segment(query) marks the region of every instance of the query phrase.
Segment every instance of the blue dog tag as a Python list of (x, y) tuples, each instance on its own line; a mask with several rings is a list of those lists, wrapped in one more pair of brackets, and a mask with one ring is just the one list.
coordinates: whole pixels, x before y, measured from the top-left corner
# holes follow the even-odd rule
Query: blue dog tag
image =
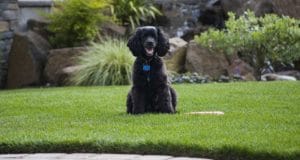
[(150, 65), (145, 64), (147, 65), (145, 65), (144, 63), (143, 67), (143, 71), (150, 71), (150, 67), (151, 69)]

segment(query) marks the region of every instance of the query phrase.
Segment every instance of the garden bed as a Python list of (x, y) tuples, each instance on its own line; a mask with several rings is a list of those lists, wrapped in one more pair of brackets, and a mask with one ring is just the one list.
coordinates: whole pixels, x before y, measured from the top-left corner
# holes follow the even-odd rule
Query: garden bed
[[(52, 88), (38, 89), (28, 89), (0, 91), (0, 153), (66, 152), (94, 152), (125, 153), (154, 154), (165, 154), (177, 156), (187, 156), (206, 157), (216, 159), (296, 159), (300, 157), (300, 117), (300, 87), (299, 82), (272, 82), (268, 83), (256, 82), (247, 83), (207, 84), (196, 84), (174, 85), (179, 97), (178, 113), (173, 115), (161, 114), (150, 114), (134, 116), (125, 114), (125, 99), (130, 86)], [(199, 111), (222, 111), (225, 115), (209, 115), (185, 114)]]

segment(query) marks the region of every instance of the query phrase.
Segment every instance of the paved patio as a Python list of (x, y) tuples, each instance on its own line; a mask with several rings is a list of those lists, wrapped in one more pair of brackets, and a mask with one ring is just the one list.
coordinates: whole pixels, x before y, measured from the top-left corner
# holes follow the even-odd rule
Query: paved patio
[(75, 153), (71, 154), (61, 153), (38, 153), (36, 154), (0, 154), (0, 160), (73, 160), (71, 159), (78, 160), (210, 160), (208, 159), (199, 158), (181, 157), (164, 156), (160, 155), (146, 155), (126, 154), (104, 154), (84, 153)]

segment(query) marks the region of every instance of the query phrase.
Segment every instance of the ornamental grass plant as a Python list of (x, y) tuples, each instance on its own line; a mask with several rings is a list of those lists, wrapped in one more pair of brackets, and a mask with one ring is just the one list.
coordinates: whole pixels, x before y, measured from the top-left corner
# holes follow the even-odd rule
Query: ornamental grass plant
[(80, 66), (78, 70), (71, 76), (70, 83), (73, 85), (82, 85), (86, 86), (91, 85), (125, 85), (130, 84), (131, 79), (132, 67), (133, 61), (134, 59), (127, 47), (125, 41), (122, 40), (112, 39), (109, 38), (101, 43), (94, 43), (89, 47), (88, 51), (79, 56), (76, 64)]

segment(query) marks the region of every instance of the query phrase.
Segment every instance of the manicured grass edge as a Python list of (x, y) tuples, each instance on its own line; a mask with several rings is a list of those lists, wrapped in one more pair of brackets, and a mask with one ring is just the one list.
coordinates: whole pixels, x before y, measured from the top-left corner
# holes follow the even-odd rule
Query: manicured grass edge
[(118, 143), (114, 143), (102, 141), (94, 142), (75, 142), (71, 141), (59, 142), (49, 142), (42, 141), (38, 142), (22, 143), (23, 144), (15, 143), (0, 143), (0, 154), (7, 153), (56, 153), (60, 152), (67, 153), (119, 153), (142, 154), (156, 154), (178, 156), (200, 157), (211, 158), (218, 160), (233, 160), (244, 159), (267, 160), (283, 160), (281, 159), (290, 160), (297, 160), (300, 156), (300, 152), (291, 153), (283, 154), (285, 153), (267, 152), (254, 152), (249, 149), (245, 148), (241, 148), (234, 146), (223, 146), (219, 148), (203, 148), (199, 146), (193, 145), (176, 144), (168, 143), (155, 143), (147, 142), (140, 144)]

